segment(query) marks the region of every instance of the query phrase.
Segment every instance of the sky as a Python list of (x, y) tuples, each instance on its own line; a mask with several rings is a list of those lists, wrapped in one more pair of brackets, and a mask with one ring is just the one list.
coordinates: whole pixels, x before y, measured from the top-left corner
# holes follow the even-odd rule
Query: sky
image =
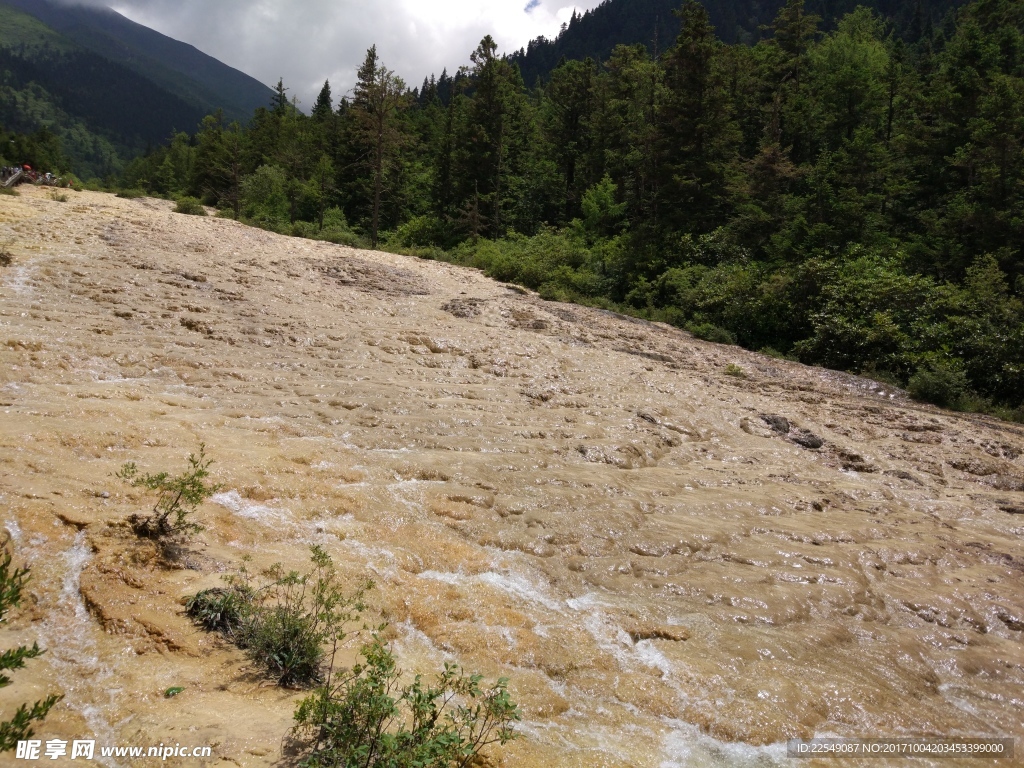
[(376, 44), (381, 61), (415, 88), (431, 72), (439, 76), (446, 66), (450, 75), (469, 61), (469, 56), (485, 34), (492, 34), (502, 53), (517, 50), (539, 35), (554, 37), (575, 9), (581, 13), (600, 4), (598, 0), (356, 0), (84, 0), (92, 4), (107, 5), (136, 22), (187, 43), (273, 87), (280, 77), (306, 112), (310, 109), (325, 79), (330, 80), (335, 102), (354, 86), (356, 71), (370, 46)]

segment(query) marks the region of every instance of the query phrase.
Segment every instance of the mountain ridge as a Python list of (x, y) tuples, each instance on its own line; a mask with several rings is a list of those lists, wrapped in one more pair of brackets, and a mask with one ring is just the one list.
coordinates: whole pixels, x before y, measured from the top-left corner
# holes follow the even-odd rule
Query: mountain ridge
[(0, 0), (0, 4), (4, 4), (33, 16), (53, 30), (84, 48), (127, 67), (208, 114), (221, 108), (228, 120), (247, 121), (258, 106), (266, 106), (273, 94), (272, 89), (250, 76), (229, 66), (189, 44), (177, 40), (130, 20), (110, 8), (58, 5), (47, 0)]
[[(537, 38), (509, 56), (520, 68), (524, 81), (530, 86), (539, 78), (544, 79), (562, 58), (580, 60), (589, 57), (597, 61), (605, 61), (617, 45), (643, 44), (656, 54), (672, 46), (681, 27), (675, 14), (683, 0), (605, 0), (600, 5), (580, 15), (575, 15), (555, 39)], [(915, 4), (889, 0), (808, 0), (806, 10), (821, 17), (823, 30), (832, 29), (838, 19), (862, 4), (892, 22), (901, 33), (908, 33), (915, 23), (923, 25), (937, 22), (952, 9), (963, 4), (962, 0), (920, 0)], [(771, 24), (779, 10), (785, 5), (785, 0), (727, 0), (720, 2), (703, 1), (717, 34), (725, 43), (756, 42), (762, 35), (762, 28)]]

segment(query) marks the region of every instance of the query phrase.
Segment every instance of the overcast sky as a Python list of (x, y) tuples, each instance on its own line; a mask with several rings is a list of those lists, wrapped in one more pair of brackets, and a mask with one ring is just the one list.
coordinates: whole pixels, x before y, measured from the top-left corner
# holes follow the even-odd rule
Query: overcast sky
[(582, 12), (598, 5), (600, 0), (316, 0), (87, 0), (95, 4), (108, 5), (135, 21), (193, 46), (271, 86), (282, 76), (291, 95), (297, 95), (304, 110), (308, 112), (325, 79), (329, 79), (336, 100), (353, 86), (356, 70), (371, 45), (376, 44), (382, 62), (413, 86), (421, 85), (423, 77), (432, 73), (439, 75), (446, 66), (451, 75), (461, 65), (469, 63), (469, 55), (485, 34), (493, 35), (502, 53), (518, 49), (539, 35), (554, 37), (575, 8)]

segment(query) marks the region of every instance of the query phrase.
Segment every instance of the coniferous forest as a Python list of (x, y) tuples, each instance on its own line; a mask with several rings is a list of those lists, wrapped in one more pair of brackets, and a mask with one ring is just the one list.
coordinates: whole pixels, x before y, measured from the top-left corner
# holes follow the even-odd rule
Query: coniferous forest
[(352, 93), (337, 100), (326, 83), (309, 116), (299, 111), (280, 83), (275, 100), (243, 127), (209, 115), (194, 135), (183, 135), (126, 168), (123, 185), (173, 196), (192, 195), (242, 220), (280, 232), (378, 247), (465, 264), (539, 291), (543, 298), (584, 302), (675, 324), (700, 336), (902, 385), (931, 403), (1021, 415), (1024, 402), (1024, 0), (974, 0), (937, 24), (908, 24), (898, 31), (868, 9), (857, 8), (826, 31), (801, 0), (789, 0), (755, 44), (721, 42), (703, 6), (689, 0), (677, 11), (680, 33), (655, 59), (646, 45), (616, 47), (605, 61), (563, 60), (546, 78), (527, 88), (514, 59), (500, 55), (490, 37), (483, 38), (466, 68), (411, 89), (369, 49)]

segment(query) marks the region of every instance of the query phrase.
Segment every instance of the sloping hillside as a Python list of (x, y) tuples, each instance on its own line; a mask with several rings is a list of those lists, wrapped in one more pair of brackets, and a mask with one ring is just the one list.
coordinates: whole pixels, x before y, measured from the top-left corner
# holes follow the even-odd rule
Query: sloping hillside
[[(789, 766), (784, 739), (824, 734), (1024, 736), (1017, 702), (1024, 687), (1024, 428), (924, 406), (866, 380), (696, 340), (676, 328), (555, 302), (450, 265), (278, 236), (231, 221), (173, 215), (169, 202), (76, 192), (63, 204), (36, 188), (0, 204), (0, 234), (14, 261), (0, 270), (0, 529), (12, 533), (18, 558), (32, 566), (32, 597), (4, 630), (9, 643), (38, 641), (48, 651), (0, 692), (0, 709), (52, 690), (67, 695), (37, 732), (44, 739), (98, 738), (99, 745), (214, 745), (214, 760), (252, 767), (278, 765), (299, 692), (276, 688), (250, 666), (242, 652), (192, 625), (183, 612), (183, 597), (222, 583), (249, 556), (249, 568), (306, 569), (311, 543), (326, 548), (352, 586), (372, 575), (370, 623), (386, 620), (404, 671), (430, 673), (449, 660), (494, 677), (507, 674), (524, 715), (520, 739), (492, 757), (495, 767)], [(222, 491), (198, 511), (204, 530), (170, 563), (124, 522), (153, 502), (113, 476), (125, 461), (146, 472), (177, 471), (202, 440)]]
[[(526, 84), (532, 85), (539, 76), (543, 80), (563, 57), (573, 61), (588, 58), (605, 62), (616, 45), (644, 44), (653, 51), (663, 51), (672, 45), (679, 30), (679, 22), (674, 13), (682, 4), (681, 0), (606, 0), (600, 6), (575, 18), (555, 40), (537, 39), (513, 56), (520, 67)], [(825, 29), (832, 29), (836, 21), (859, 6), (871, 7), (884, 18), (888, 18), (901, 33), (913, 36), (921, 25), (939, 22), (949, 10), (963, 4), (961, 0), (922, 0), (916, 4), (889, 0), (806, 0), (806, 10), (821, 17)], [(708, 0), (705, 4), (719, 37), (726, 42), (754, 42), (762, 36), (762, 26), (771, 24), (780, 8), (785, 5), (785, 0)]]
[(249, 121), (255, 108), (268, 105), (272, 94), (271, 89), (248, 75), (226, 65), (192, 46), (175, 40), (134, 22), (107, 8), (59, 5), (48, 0), (1, 0), (6, 4), (32, 15), (81, 47), (120, 64), (178, 97), (205, 115), (222, 108), (228, 120)]

